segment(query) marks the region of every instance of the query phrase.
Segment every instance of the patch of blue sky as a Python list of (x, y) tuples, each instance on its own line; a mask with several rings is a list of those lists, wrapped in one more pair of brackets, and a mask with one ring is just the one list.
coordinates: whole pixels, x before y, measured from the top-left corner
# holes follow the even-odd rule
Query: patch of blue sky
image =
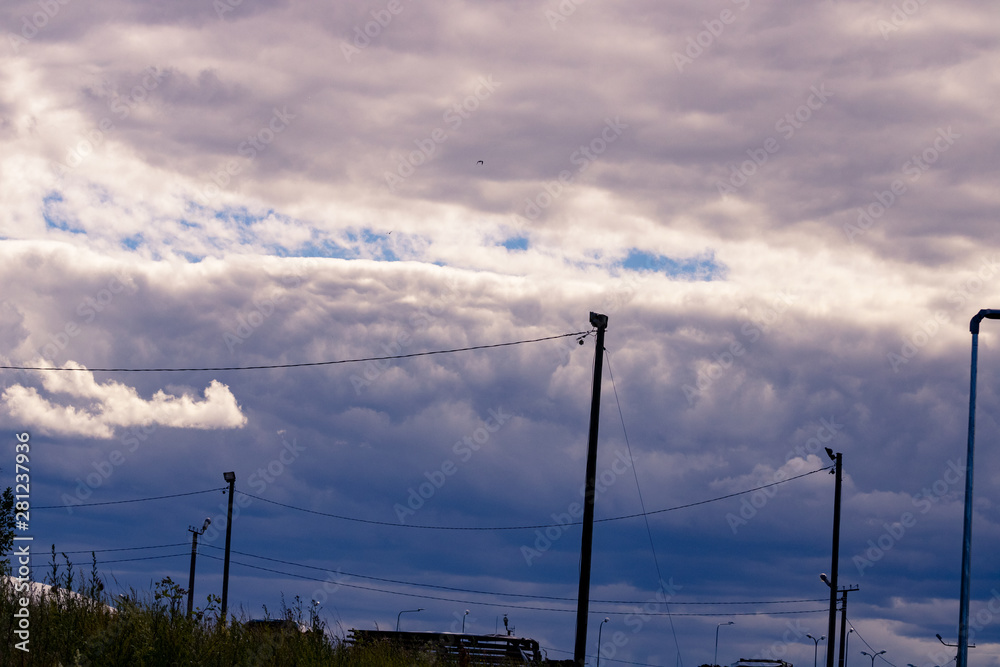
[(707, 281), (723, 279), (726, 274), (726, 267), (716, 261), (714, 251), (708, 251), (696, 256), (677, 259), (666, 256), (651, 253), (632, 248), (628, 253), (625, 259), (617, 263), (617, 267), (630, 271), (662, 273), (670, 277), (690, 280)]
[(307, 242), (293, 248), (289, 248), (278, 245), (269, 246), (269, 250), (279, 257), (306, 257), (352, 259), (359, 259), (359, 252), (355, 249), (343, 246), (329, 240), (318, 240)]
[(78, 221), (69, 219), (62, 207), (64, 200), (60, 193), (53, 191), (43, 197), (42, 215), (48, 229), (53, 229), (70, 232), (76, 234), (84, 234), (85, 230), (76, 226)]
[(525, 237), (511, 237), (498, 244), (511, 251), (526, 251), (529, 246), (529, 239)]
[(145, 243), (145, 241), (141, 233), (126, 238), (121, 241), (121, 245), (126, 248), (132, 250), (136, 250)]

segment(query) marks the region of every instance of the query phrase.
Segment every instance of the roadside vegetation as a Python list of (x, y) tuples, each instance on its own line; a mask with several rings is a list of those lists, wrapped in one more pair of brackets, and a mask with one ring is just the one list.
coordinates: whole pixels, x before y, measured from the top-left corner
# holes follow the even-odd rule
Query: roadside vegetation
[(63, 554), (63, 563), (58, 562), (53, 548), (51, 565), (44, 581), (53, 588), (29, 597), (29, 652), (16, 649), (19, 609), (27, 593), (15, 591), (16, 581), (5, 578), (0, 586), (0, 634), (4, 639), (0, 662), (4, 665), (87, 667), (162, 667), (186, 666), (313, 667), (404, 667), (436, 664), (433, 656), (407, 652), (388, 645), (353, 646), (331, 633), (314, 608), (304, 609), (298, 597), (288, 606), (282, 599), (281, 607), (273, 617), (265, 607), (265, 617), (284, 622), (283, 627), (256, 627), (248, 624), (245, 612), (224, 625), (219, 617), (219, 598), (210, 595), (190, 620), (186, 614), (186, 591), (167, 577), (156, 583), (152, 592), (142, 593), (133, 590), (111, 599), (98, 573), (95, 560), (89, 573), (79, 570)]

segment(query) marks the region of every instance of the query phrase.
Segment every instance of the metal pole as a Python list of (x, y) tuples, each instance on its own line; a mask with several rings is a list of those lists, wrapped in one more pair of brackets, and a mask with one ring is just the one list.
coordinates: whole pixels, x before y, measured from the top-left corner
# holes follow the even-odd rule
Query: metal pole
[(835, 498), (833, 528), (832, 561), (830, 583), (830, 605), (828, 629), (828, 641), (826, 667), (833, 667), (834, 662), (836, 629), (836, 611), (838, 587), (840, 520), (841, 497), (842, 483), (842, 454), (838, 452), (834, 457), (832, 450), (828, 449), (828, 453), (835, 459)]
[(232, 524), (232, 516), (235, 476), (235, 472), (226, 472), (223, 477), (229, 484), (229, 490), (224, 563), (223, 582), (221, 606), (221, 616), (222, 624), (226, 625), (227, 621), (229, 573)]
[(718, 650), (719, 632), (720, 628), (724, 625), (731, 625), (735, 623), (731, 621), (729, 622), (717, 624), (717, 628), (715, 646), (715, 651), (714, 655), (713, 664), (718, 667), (718, 662), (717, 658)]
[(198, 530), (188, 527), (193, 536), (191, 555), (187, 607), (187, 617), (191, 618), (193, 610), (193, 594), (195, 577), (196, 555), (197, 550)]
[(978, 338), (980, 323), (983, 319), (1000, 319), (1000, 309), (982, 309), (970, 320), (970, 331), (972, 337), (970, 373), (970, 394), (966, 470), (966, 479), (961, 570), (959, 633), (956, 661), (956, 667), (967, 667), (969, 630), (968, 626), (971, 580), (971, 533), (972, 517), (974, 442), (977, 372)]
[(583, 667), (586, 660), (586, 645), (593, 532), (594, 509), (596, 490), (596, 467), (603, 358), (605, 332), (608, 322), (608, 316), (590, 312), (590, 323), (597, 329), (588, 448), (588, 455), (586, 467), (586, 481), (580, 565), (580, 573), (574, 654), (574, 660), (579, 667)]

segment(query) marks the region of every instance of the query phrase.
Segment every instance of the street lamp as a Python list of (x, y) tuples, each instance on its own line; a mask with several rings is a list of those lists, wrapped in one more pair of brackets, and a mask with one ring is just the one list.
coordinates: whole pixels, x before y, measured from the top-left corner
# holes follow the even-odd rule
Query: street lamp
[(876, 657), (886, 653), (886, 649), (873, 654), (869, 653), (865, 651), (861, 651), (861, 654), (871, 657), (872, 667), (874, 667), (874, 661)]
[(826, 635), (822, 636), (818, 639), (814, 637), (810, 634), (805, 635), (814, 641), (814, 667), (817, 667), (818, 642), (826, 639)]
[(973, 465), (978, 344), (979, 327), (982, 319), (1000, 319), (1000, 310), (992, 309), (982, 309), (970, 320), (970, 333), (972, 334), (969, 409), (964, 516), (961, 573), (960, 606), (958, 649), (956, 659), (956, 667), (967, 667), (968, 649), (968, 620), (971, 582), (971, 534), (973, 483)]
[(735, 623), (731, 621), (725, 623), (721, 623), (717, 625), (716, 637), (715, 646), (715, 656), (713, 661), (713, 665), (718, 665), (717, 655), (718, 653), (718, 647), (719, 629), (724, 625), (732, 625)]
[(397, 616), (397, 620), (396, 631), (399, 632), (400, 617), (402, 613), (420, 612), (424, 610), (424, 608), (420, 608), (413, 610), (404, 610), (400, 612)]
[(466, 617), (470, 614), (470, 610), (466, 609), (464, 615), (463, 614), (462, 625), (462, 632), (464, 635), (465, 629), (465, 625)]
[(852, 627), (847, 633), (845, 638), (844, 661), (844, 667), (847, 667), (847, 660), (849, 655), (847, 645), (848, 647), (850, 634), (854, 632), (854, 630)]
[(599, 667), (600, 663), (601, 643), (601, 636), (604, 623), (610, 622), (610, 617), (605, 617), (601, 623), (599, 627), (599, 636), (597, 656), (597, 667)]

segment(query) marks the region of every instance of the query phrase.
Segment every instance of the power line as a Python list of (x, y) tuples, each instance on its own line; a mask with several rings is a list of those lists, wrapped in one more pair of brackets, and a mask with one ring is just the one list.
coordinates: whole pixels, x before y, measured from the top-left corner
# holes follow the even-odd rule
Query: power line
[(176, 543), (160, 545), (115, 548), (99, 549), (78, 550), (72, 551), (59, 551), (58, 553), (66, 554), (87, 553), (97, 553), (119, 551), (141, 550), (162, 548), (180, 546), (188, 546), (187, 542), (183, 543)]
[(589, 332), (582, 331), (538, 338), (501, 343), (387, 356), (325, 361), (282, 364), (275, 364), (235, 367), (152, 368), (89, 368), (81, 365), (67, 368), (18, 366), (0, 366), (0, 370), (43, 371), (78, 371), (101, 372), (175, 372), (230, 371), (277, 369), (308, 367), (400, 359), (511, 346), (579, 336)]
[(74, 508), (133, 503), (139, 502), (203, 494), (227, 490), (229, 487), (219, 487), (211, 489), (200, 491), (134, 499), (88, 503), (82, 503), (62, 505), (42, 506), (31, 507), (34, 510)]
[[(314, 577), (292, 573), (236, 561), (230, 560), (231, 564), (235, 564), (249, 568), (295, 578), (322, 583), (335, 583), (340, 586), (375, 592), (423, 599), (515, 609), (571, 613), (576, 613), (575, 608), (537, 607), (537, 606), (464, 600), (425, 594), (401, 592), (343, 582), (332, 582)], [(675, 613), (676, 616), (739, 616), (762, 615), (777, 615), (827, 613), (828, 609), (770, 612), (712, 613)], [(591, 610), (590, 614), (599, 615), (625, 615), (666, 616), (668, 613), (628, 610), (630, 611)], [(221, 561), (225, 559), (207, 553), (202, 556)]]
[[(513, 597), (571, 602), (577, 599), (572, 597), (565, 597), (495, 592), (412, 582), (365, 575), (338, 570), (334, 572), (328, 568), (310, 565), (233, 550), (231, 553), (267, 561), (335, 574), (346, 577), (353, 577), (375, 581), (398, 584), (423, 588), (430, 588), (465, 593), (505, 597)], [(825, 598), (815, 599), (765, 601), (756, 601), (700, 603), (675, 603), (681, 605), (690, 604), (713, 605), (740, 604), (778, 604), (812, 602), (824, 602)], [(593, 599), (593, 602), (608, 604), (641, 605), (650, 601), (611, 600)], [(223, 552), (224, 548), (209, 544), (203, 546)]]
[[(611, 353), (607, 351), (608, 369), (623, 430), (624, 437), (636, 486), (641, 509), (657, 576), (657, 580), (662, 587), (663, 579), (659, 565), (651, 529), (649, 523), (649, 517), (646, 510), (628, 437), (622, 409), (611, 365)], [(667, 613), (671, 631), (675, 644), (677, 655), (678, 664), (682, 664), (679, 642), (668, 602), (666, 593), (664, 591), (663, 603)]]
[[(488, 527), (478, 526), (437, 526), (417, 524), (407, 524), (376, 520), (364, 519), (319, 511), (282, 503), (237, 490), (235, 491), (241, 495), (285, 508), (337, 519), (368, 524), (405, 528), (433, 530), (482, 531), (523, 530), (581, 525), (583, 521), (544, 524)], [(831, 469), (834, 466), (827, 466), (822, 468), (804, 473), (782, 480), (745, 490), (709, 499), (657, 510), (594, 520), (595, 523), (623, 520), (684, 509), (750, 493)]]

